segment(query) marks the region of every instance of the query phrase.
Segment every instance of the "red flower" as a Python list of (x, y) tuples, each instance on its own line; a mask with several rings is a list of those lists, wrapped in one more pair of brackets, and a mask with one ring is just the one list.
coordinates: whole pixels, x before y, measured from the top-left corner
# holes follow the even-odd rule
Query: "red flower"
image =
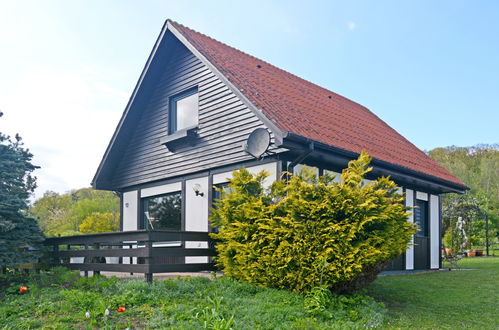
[(120, 307), (116, 310), (121, 313), (124, 312), (125, 312), (126, 308), (125, 310), (125, 307)]
[(20, 293), (22, 293), (27, 292), (28, 288), (25, 286), (21, 286), (20, 289)]

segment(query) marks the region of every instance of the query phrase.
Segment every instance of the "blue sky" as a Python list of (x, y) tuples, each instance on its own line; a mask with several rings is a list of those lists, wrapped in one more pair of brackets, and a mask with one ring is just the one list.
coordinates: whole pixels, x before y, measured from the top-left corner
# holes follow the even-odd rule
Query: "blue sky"
[(6, 114), (0, 120), (0, 131), (12, 134), (19, 132), (35, 155), (35, 163), (43, 167), (37, 173), (39, 180), (38, 196), (47, 189), (63, 192), (70, 189), (88, 186), (165, 19), (170, 18), (347, 97), (366, 106), (421, 149), (452, 145), (467, 146), (479, 143), (499, 143), (499, 1), (202, 1), (94, 1), (0, 1), (0, 110)]

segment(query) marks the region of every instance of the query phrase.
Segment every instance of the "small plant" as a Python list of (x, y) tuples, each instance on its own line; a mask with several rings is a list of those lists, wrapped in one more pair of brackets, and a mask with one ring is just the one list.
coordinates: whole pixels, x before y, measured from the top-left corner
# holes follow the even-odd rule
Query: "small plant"
[(332, 294), (330, 290), (323, 286), (314, 287), (305, 297), (304, 302), (304, 309), (309, 315), (333, 321), (337, 324), (342, 324), (342, 328), (357, 328), (360, 323), (363, 328), (371, 328), (378, 327), (384, 322), (386, 309), (383, 304), (377, 303), (370, 297), (358, 294), (348, 295), (340, 295)]
[(304, 307), (307, 313), (314, 315), (320, 315), (328, 308), (331, 303), (333, 297), (331, 291), (327, 288), (323, 286), (319, 286), (311, 289), (309, 293), (306, 294), (304, 301)]
[(227, 317), (224, 314), (222, 303), (224, 297), (218, 297), (214, 298), (208, 297), (207, 298), (209, 305), (200, 311), (195, 314), (195, 318), (201, 320), (203, 329), (217, 329), (222, 330), (229, 329), (233, 329), (234, 325), (234, 314)]

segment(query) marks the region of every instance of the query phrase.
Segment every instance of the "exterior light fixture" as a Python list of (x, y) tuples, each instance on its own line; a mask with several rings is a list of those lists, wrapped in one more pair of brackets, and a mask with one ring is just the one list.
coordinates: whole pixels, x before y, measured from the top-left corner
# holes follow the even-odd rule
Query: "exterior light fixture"
[(200, 184), (195, 184), (194, 186), (193, 184), (193, 189), (196, 195), (196, 196), (200, 196), (203, 197), (204, 195), (205, 194), (201, 191), (201, 187), (202, 188)]

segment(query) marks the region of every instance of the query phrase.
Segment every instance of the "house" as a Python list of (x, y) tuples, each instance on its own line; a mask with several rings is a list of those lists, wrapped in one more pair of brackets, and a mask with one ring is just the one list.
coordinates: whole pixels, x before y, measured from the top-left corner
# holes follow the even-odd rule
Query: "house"
[[(408, 220), (418, 224), (419, 230), (405, 254), (393, 262), (393, 269), (435, 269), (440, 267), (441, 225), (441, 195), (445, 193), (463, 193), (468, 187), (389, 126), (368, 109), (342, 96), (305, 80), (168, 19), (157, 40), (92, 182), (93, 188), (120, 192), (122, 231), (152, 228), (180, 231), (209, 231), (209, 212), (217, 192), (213, 187), (225, 184), (234, 169), (245, 167), (254, 173), (264, 169), (272, 174), (267, 183), (279, 178), (283, 170), (295, 171), (305, 164), (314, 167), (319, 175), (327, 171), (338, 173), (365, 148), (372, 158), (373, 170), (368, 179), (389, 175), (404, 191), (406, 205), (417, 207)], [(256, 158), (243, 148), (249, 137), (256, 135), (263, 148)], [(185, 257), (184, 263), (204, 263), (207, 257)], [(202, 243), (186, 242), (185, 248), (201, 247)]]

